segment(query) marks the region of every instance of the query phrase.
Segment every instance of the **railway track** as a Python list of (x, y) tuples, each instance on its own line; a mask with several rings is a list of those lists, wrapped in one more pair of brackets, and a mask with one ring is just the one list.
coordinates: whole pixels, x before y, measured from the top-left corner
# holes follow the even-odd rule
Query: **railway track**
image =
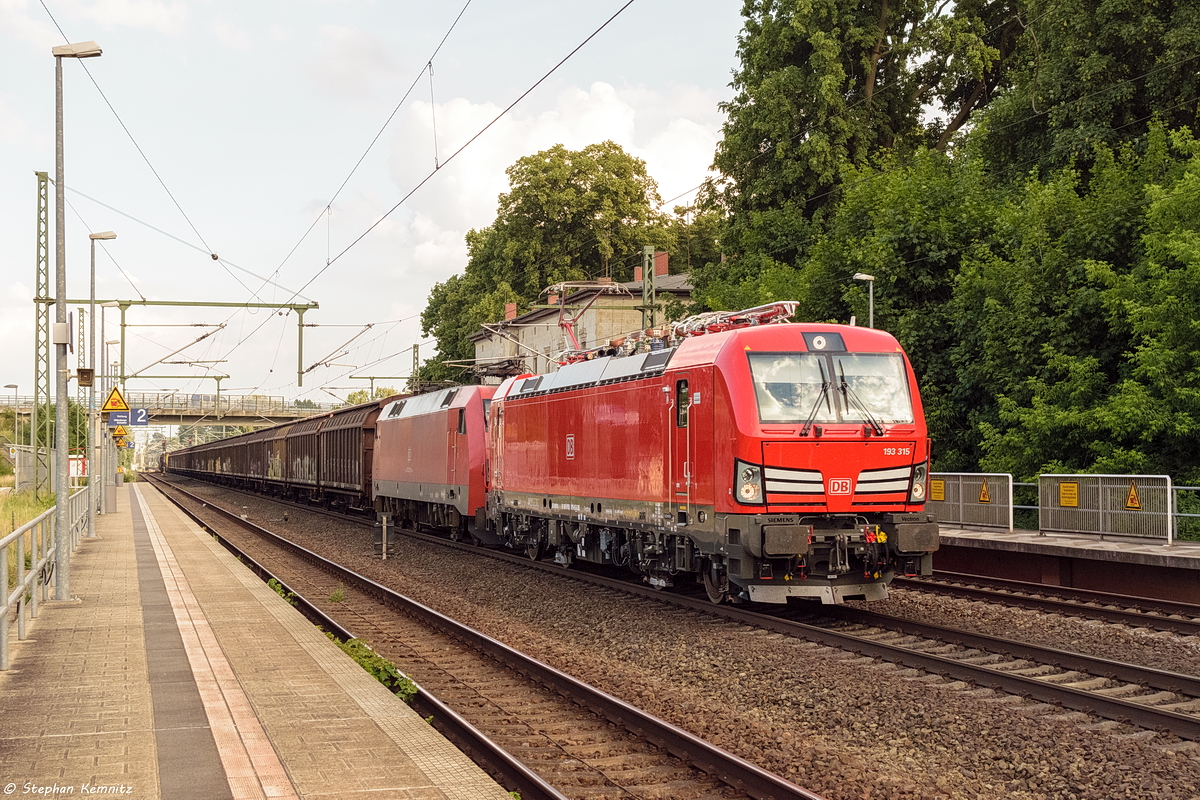
[[(232, 523), (244, 532), (226, 532), (225, 542), (259, 564), (270, 563), (276, 578), (348, 633), (347, 627), (443, 702), (452, 713), (485, 735), (542, 781), (571, 798), (819, 798), (813, 794), (589, 686), (339, 566), (182, 489), (156, 480), (155, 485), (204, 526), (213, 526), (212, 515), (220, 515), (222, 529)], [(561, 795), (535, 794), (533, 789), (520, 789), (524, 798)], [(340, 592), (339, 602), (321, 599)], [(441, 726), (443, 718), (433, 711), (435, 725)], [(464, 748), (473, 751), (488, 745), (474, 744)]]
[(892, 586), (915, 591), (936, 593), (944, 595), (1090, 619), (1192, 636), (1200, 635), (1200, 606), (1141, 597), (1117, 595), (1073, 588), (1021, 582), (954, 573), (937, 573), (931, 578), (896, 578)]
[[(807, 640), (819, 645), (935, 676), (952, 689), (980, 692), (980, 698), (1020, 704), (1021, 713), (1073, 713), (1101, 717), (1100, 727), (1141, 737), (1156, 732), (1200, 743), (1200, 678), (982, 635), (969, 631), (919, 623), (851, 607), (816, 607), (811, 613), (792, 606), (765, 611), (741, 606), (714, 606), (702, 597), (661, 591), (621, 578), (611, 578), (588, 571), (566, 569), (516, 554), (484, 549), (413, 531), (402, 531), (410, 537), (612, 589), (654, 599), (776, 633)], [(987, 698), (988, 690), (1005, 694), (1006, 698)]]

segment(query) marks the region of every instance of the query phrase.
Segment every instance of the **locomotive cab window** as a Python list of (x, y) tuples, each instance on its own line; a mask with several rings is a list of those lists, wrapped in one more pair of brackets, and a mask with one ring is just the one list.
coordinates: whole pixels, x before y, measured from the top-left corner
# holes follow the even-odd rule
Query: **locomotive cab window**
[(675, 399), (677, 427), (684, 428), (688, 426), (689, 390), (688, 380), (679, 380), (676, 385), (676, 395)]
[(914, 419), (903, 360), (898, 354), (848, 353), (831, 356), (836, 371), (835, 384), (843, 398), (843, 421), (863, 422), (873, 417), (881, 422), (894, 423), (911, 423)]
[(458, 411), (458, 419), (457, 432), (464, 435), (467, 433), (466, 412), (465, 408), (460, 408)]
[(885, 423), (911, 423), (913, 419), (912, 405), (903, 358), (897, 353), (748, 353), (760, 422), (766, 423), (802, 423), (810, 421), (820, 424), (865, 422), (872, 418)]

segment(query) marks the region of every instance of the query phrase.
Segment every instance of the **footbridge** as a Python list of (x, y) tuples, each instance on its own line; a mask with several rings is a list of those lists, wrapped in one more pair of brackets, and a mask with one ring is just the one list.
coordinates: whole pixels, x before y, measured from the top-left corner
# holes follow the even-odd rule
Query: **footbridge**
[[(341, 404), (321, 403), (310, 401), (289, 401), (280, 396), (246, 395), (125, 392), (124, 396), (130, 408), (147, 408), (150, 425), (241, 425), (264, 426), (298, 419), (337, 408)], [(0, 395), (0, 408), (16, 407), (18, 416), (28, 416), (35, 401), (32, 396)], [(104, 393), (97, 392), (96, 403), (98, 407), (104, 400)], [(42, 399), (43, 408), (47, 401)]]

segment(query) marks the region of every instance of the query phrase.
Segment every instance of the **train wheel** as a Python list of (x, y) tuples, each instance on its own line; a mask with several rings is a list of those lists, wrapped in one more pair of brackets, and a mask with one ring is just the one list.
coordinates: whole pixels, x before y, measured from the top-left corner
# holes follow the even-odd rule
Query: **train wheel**
[(538, 541), (528, 544), (525, 549), (525, 553), (527, 557), (534, 561), (538, 561), (542, 559), (544, 548), (542, 543), (539, 539)]
[(717, 573), (715, 565), (711, 565), (703, 573), (703, 582), (708, 598), (714, 604), (722, 604), (729, 598), (729, 583), (727, 573), (723, 572)]

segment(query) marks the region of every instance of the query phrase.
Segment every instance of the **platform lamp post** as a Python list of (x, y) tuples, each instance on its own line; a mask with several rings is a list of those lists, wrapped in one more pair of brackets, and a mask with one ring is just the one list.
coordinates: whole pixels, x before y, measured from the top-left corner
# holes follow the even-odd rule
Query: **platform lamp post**
[(64, 169), (63, 97), (62, 58), (85, 58), (101, 56), (101, 48), (93, 41), (54, 46), (51, 52), (55, 59), (56, 100), (55, 104), (56, 122), (55, 158), (56, 166), (56, 229), (55, 320), (53, 341), (57, 352), (55, 430), (56, 505), (55, 510), (55, 600), (62, 601), (70, 600), (70, 524), (68, 504), (70, 494), (68, 473), (69, 423), (67, 388), (69, 368), (68, 357), (69, 331), (66, 312), (65, 184)]
[(89, 510), (87, 536), (93, 539), (95, 535), (95, 516), (97, 512), (96, 495), (94, 489), (97, 460), (96, 456), (100, 441), (100, 433), (98, 429), (99, 416), (95, 407), (95, 297), (96, 293), (95, 268), (95, 245), (97, 240), (111, 240), (116, 238), (116, 234), (111, 231), (89, 233), (90, 250), (89, 341), (88, 365), (93, 375), (92, 383), (88, 391), (88, 506)]
[(869, 287), (869, 327), (874, 329), (873, 314), (873, 285), (875, 276), (859, 272), (854, 275), (853, 279), (867, 282)]

